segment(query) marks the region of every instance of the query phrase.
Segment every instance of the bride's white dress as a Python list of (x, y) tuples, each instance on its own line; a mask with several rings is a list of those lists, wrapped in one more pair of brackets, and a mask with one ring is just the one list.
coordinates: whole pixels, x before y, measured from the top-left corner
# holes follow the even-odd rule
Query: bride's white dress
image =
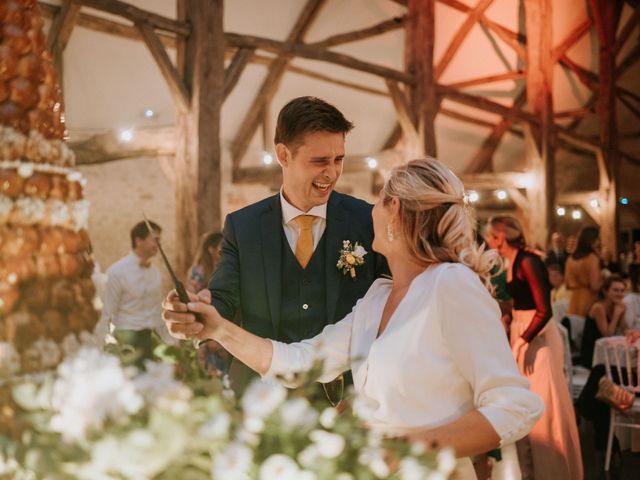
[[(520, 375), (500, 320), (500, 312), (496, 303), (473, 271), (461, 264), (445, 263), (432, 266), (416, 277), (381, 335), (376, 338), (384, 306), (391, 290), (391, 280), (378, 278), (348, 316), (336, 324), (328, 326), (314, 338), (289, 345), (274, 341), (272, 365), (263, 378), (273, 378), (279, 374), (308, 368), (318, 357), (324, 359), (324, 371), (319, 381), (328, 383), (350, 367), (358, 396), (374, 408), (368, 422), (372, 427), (390, 435), (404, 434), (417, 429), (433, 427), (450, 422), (476, 408), (487, 418), (500, 437), (502, 444), (510, 444), (526, 435), (542, 412), (544, 406), (539, 398), (528, 390), (528, 381)], [(458, 478), (476, 478), (470, 459), (464, 459), (459, 462)]]

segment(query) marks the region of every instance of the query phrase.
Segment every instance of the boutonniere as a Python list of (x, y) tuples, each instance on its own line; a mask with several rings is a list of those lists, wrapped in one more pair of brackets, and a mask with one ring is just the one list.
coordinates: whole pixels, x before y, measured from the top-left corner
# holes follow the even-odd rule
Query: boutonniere
[(349, 240), (344, 240), (342, 249), (340, 251), (340, 256), (336, 266), (345, 276), (348, 272), (353, 280), (356, 278), (356, 273), (355, 268), (364, 264), (365, 262), (364, 257), (367, 253), (364, 247), (360, 245), (356, 242), (354, 247)]

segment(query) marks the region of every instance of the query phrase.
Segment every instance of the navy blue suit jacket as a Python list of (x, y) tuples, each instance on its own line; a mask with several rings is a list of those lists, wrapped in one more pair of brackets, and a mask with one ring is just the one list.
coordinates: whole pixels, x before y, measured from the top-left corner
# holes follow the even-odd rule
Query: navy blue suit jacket
[[(281, 308), (281, 287), (287, 272), (282, 272), (282, 248), (290, 248), (284, 239), (280, 195), (277, 194), (228, 215), (225, 221), (221, 251), (221, 259), (209, 283), (213, 304), (223, 317), (241, 324), (247, 330), (259, 336), (277, 340)], [(333, 192), (328, 201), (325, 235), (326, 261), (326, 324), (334, 323), (347, 315), (377, 277), (389, 272), (383, 257), (373, 252), (371, 246), (373, 240), (372, 205), (366, 202), (344, 194)], [(336, 267), (344, 239), (357, 242), (367, 250), (364, 265), (356, 267), (356, 279), (344, 275)]]

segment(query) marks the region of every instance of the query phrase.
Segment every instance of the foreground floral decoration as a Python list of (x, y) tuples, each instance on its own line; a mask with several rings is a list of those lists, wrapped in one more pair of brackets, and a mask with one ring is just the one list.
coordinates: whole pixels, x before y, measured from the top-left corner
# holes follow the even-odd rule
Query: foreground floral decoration
[[(384, 439), (364, 427), (361, 419), (347, 413), (340, 414), (321, 399), (317, 405), (308, 398), (324, 398), (312, 392), (315, 383), (293, 391), (279, 385), (255, 380), (237, 402), (220, 379), (207, 377), (199, 370), (192, 348), (160, 347), (161, 362), (146, 361), (144, 371), (134, 367), (131, 359), (116, 352), (105, 352), (89, 342), (75, 344), (57, 370), (35, 377), (10, 380), (6, 375), (0, 392), (11, 392), (14, 423), (8, 432), (0, 431), (0, 478), (69, 478), (88, 479), (129, 478), (243, 480), (345, 480), (390, 478), (402, 480), (447, 479), (456, 462), (451, 451), (427, 452), (398, 440)], [(317, 367), (303, 374), (309, 381), (317, 375)], [(367, 408), (355, 401), (354, 410), (366, 415)], [(10, 360), (11, 352), (6, 348), (1, 354)], [(12, 370), (10, 361), (4, 374)]]

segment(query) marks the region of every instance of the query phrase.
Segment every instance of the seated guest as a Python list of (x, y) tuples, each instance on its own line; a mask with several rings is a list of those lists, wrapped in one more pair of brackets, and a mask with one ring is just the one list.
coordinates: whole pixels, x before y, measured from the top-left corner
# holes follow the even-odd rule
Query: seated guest
[(559, 301), (569, 301), (570, 297), (570, 293), (565, 284), (564, 283), (564, 276), (559, 265), (557, 264), (551, 264), (547, 266), (549, 278), (552, 287), (551, 292), (551, 302), (552, 304)]
[(624, 280), (619, 275), (611, 275), (605, 279), (597, 301), (591, 306), (585, 321), (581, 350), (581, 364), (587, 368), (591, 368), (595, 343), (599, 338), (623, 334), (628, 328), (626, 322), (626, 306), (624, 302), (624, 297), (625, 287)]
[(626, 323), (630, 329), (635, 329), (640, 331), (640, 295), (638, 283), (632, 283), (631, 281), (629, 290), (625, 296), (624, 301), (626, 308)]

